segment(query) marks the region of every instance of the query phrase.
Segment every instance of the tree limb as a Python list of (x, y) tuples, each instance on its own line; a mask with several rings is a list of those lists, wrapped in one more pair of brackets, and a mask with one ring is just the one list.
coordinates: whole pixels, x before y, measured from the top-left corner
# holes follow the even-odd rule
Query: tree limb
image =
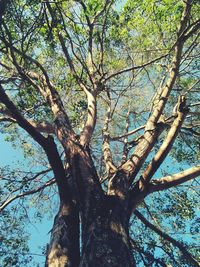
[[(38, 122), (31, 120), (27, 119), (27, 120), (38, 132), (43, 133), (51, 134), (55, 134), (55, 130), (54, 125), (48, 122)], [(17, 123), (17, 120), (12, 117), (11, 113), (7, 110), (3, 108), (0, 108), (0, 113), (4, 115), (5, 116), (0, 117), (0, 121), (9, 121), (15, 123)]]
[(103, 154), (104, 160), (106, 167), (106, 169), (108, 177), (115, 172), (116, 172), (117, 169), (113, 162), (111, 149), (110, 148), (110, 144), (109, 139), (110, 141), (109, 132), (109, 123), (111, 119), (111, 101), (109, 93), (108, 94), (108, 105), (107, 112), (105, 118), (103, 132)]
[(135, 70), (143, 68), (148, 66), (162, 59), (168, 55), (170, 53), (166, 53), (168, 54), (165, 54), (150, 61), (141, 65), (135, 66), (128, 68), (124, 69), (109, 75), (109, 76), (104, 79), (104, 82), (106, 82), (115, 77), (121, 74)]
[(57, 147), (54, 141), (53, 137), (49, 136), (47, 138), (45, 137), (40, 133), (24, 118), (17, 108), (4, 91), (3, 87), (2, 86), (0, 82), (0, 100), (7, 108), (11, 114), (12, 116), (17, 122), (38, 144), (44, 149), (55, 176), (56, 181), (58, 186), (59, 194), (60, 198), (68, 203), (70, 203), (71, 199), (71, 196), (66, 177), (65, 171), (63, 166), (62, 161), (58, 152)]
[[(87, 119), (84, 126), (83, 130), (80, 135), (80, 144), (84, 147), (88, 146), (89, 143), (93, 133), (96, 123), (96, 116), (97, 112), (96, 105), (96, 93), (97, 87), (93, 88), (94, 90), (89, 91), (81, 80), (77, 73), (73, 62), (68, 51), (67, 47), (66, 47), (64, 39), (61, 32), (57, 30), (57, 35), (61, 45), (63, 52), (68, 63), (71, 71), (78, 84), (80, 87), (85, 93), (87, 97), (88, 107)], [(92, 61), (92, 32), (93, 26), (90, 21), (88, 16), (86, 15), (87, 22), (90, 29), (89, 46), (89, 51), (91, 59)], [(50, 4), (48, 3), (47, 2), (47, 6), (52, 17), (56, 24), (55, 17), (53, 15), (52, 9)], [(85, 7), (85, 5), (82, 1), (76, 1), (81, 4), (85, 12), (86, 5)], [(94, 83), (93, 79), (92, 81), (91, 79), (92, 83)]]
[[(9, 39), (9, 43), (3, 37), (3, 41), (10, 49), (13, 62), (19, 74), (29, 82), (33, 86), (40, 92), (49, 105), (54, 115), (55, 119), (56, 128), (56, 133), (63, 146), (66, 147), (67, 138), (65, 137), (69, 137), (74, 135), (69, 119), (65, 111), (63, 104), (59, 95), (56, 89), (50, 80), (48, 74), (43, 66), (39, 62), (13, 46), (12, 42), (12, 38), (8, 28), (5, 23), (3, 23), (6, 33)], [(41, 75), (33, 71), (26, 71), (19, 65), (15, 56), (15, 52), (28, 60), (35, 65), (41, 70), (43, 75)], [(36, 80), (42, 83), (43, 88), (32, 81)]]
[(86, 93), (87, 97), (87, 108), (88, 106), (87, 115), (87, 119), (85, 123), (84, 127), (80, 135), (80, 144), (84, 147), (88, 146), (95, 128), (96, 123), (97, 111), (96, 94), (96, 92), (91, 92), (87, 91)]
[(159, 167), (167, 156), (170, 151), (177, 136), (180, 130), (184, 120), (188, 111), (188, 108), (186, 108), (186, 102), (185, 97), (181, 96), (180, 95), (177, 105), (178, 105), (177, 110), (177, 116), (172, 124), (172, 125), (168, 133), (161, 146), (154, 157), (151, 162), (144, 171), (140, 179), (139, 183), (139, 187), (142, 191), (143, 190)]
[(13, 119), (14, 118), (16, 120), (19, 125), (31, 135), (33, 139), (37, 142), (43, 147), (45, 147), (46, 142), (46, 138), (37, 131), (22, 115), (17, 108), (10, 99), (9, 99), (2, 86), (0, 82), (0, 101), (6, 106), (10, 113)]
[(110, 137), (110, 140), (115, 141), (123, 138), (134, 134), (144, 129), (145, 127), (145, 125), (144, 125), (142, 126), (141, 126), (131, 131), (121, 135), (120, 136)]
[(185, 28), (186, 28), (190, 13), (191, 5), (191, 0), (188, 0), (185, 4), (185, 6), (177, 35), (178, 37), (176, 44), (174, 48), (174, 54), (168, 80), (165, 86), (161, 88), (161, 89), (158, 95), (156, 95), (157, 100), (152, 112), (146, 124), (144, 136), (136, 147), (135, 150), (130, 158), (122, 167), (122, 168), (127, 174), (130, 178), (131, 181), (133, 181), (140, 169), (145, 160), (149, 154), (155, 143), (157, 138), (159, 135), (158, 122), (160, 118), (168, 99), (170, 93), (173, 87), (177, 77), (181, 60), (181, 57), (184, 43), (182, 39), (181, 40), (181, 35)]
[(197, 178), (200, 174), (200, 165), (198, 165), (191, 168), (176, 174), (171, 175), (164, 177), (161, 178), (157, 180), (152, 180), (149, 185), (148, 188), (148, 193), (154, 193), (152, 192), (162, 191), (181, 184), (191, 180), (192, 179)]

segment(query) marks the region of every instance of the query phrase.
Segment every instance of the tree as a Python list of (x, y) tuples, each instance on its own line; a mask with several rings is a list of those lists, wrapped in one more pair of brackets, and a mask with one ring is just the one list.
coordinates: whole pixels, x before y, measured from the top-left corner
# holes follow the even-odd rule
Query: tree
[[(10, 141), (22, 147), (27, 158), (32, 161), (35, 170), (26, 172), (7, 169), (2, 170), (2, 191), (5, 196), (1, 201), (1, 210), (9, 218), (6, 211), (14, 200), (36, 195), (50, 203), (54, 201), (47, 195), (51, 187), (56, 191), (59, 198), (59, 211), (55, 218), (47, 251), (45, 267), (81, 266), (168, 266), (173, 263), (177, 266), (198, 266), (198, 253), (195, 247), (195, 236), (198, 231), (195, 204), (198, 195), (196, 179), (200, 173), (198, 148), (199, 144), (199, 103), (198, 42), (200, 21), (198, 17), (200, 7), (198, 1), (190, 0), (180, 1), (168, 0), (158, 1), (152, 0), (136, 1), (88, 0), (58, 1), (18, 0), (9, 2), (1, 1), (2, 10), (0, 14), (1, 66), (0, 92), (2, 132), (9, 133)], [(192, 247), (191, 252), (176, 236), (177, 229), (185, 231), (188, 218), (193, 222), (190, 231), (195, 235), (187, 241)], [(175, 238), (169, 235), (166, 231), (175, 228)], [(170, 172), (170, 167), (176, 163), (175, 174)], [(152, 233), (144, 236), (143, 231)], [(187, 187), (180, 187), (183, 183)]]

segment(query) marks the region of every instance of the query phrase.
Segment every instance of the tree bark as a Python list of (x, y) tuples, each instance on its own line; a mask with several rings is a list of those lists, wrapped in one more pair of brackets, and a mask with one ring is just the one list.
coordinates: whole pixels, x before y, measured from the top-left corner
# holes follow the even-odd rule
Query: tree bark
[(123, 266), (130, 267), (135, 267), (133, 257), (131, 254), (131, 247), (130, 243), (128, 227), (129, 219), (127, 215), (128, 213), (124, 207), (126, 206), (120, 200), (113, 196), (109, 196), (109, 198), (107, 197), (97, 213), (91, 224), (87, 227), (83, 227), (82, 243), (83, 245), (82, 252), (82, 256), (80, 264), (80, 267), (103, 267), (119, 267)]
[(46, 258), (45, 267), (79, 267), (80, 258), (79, 235), (79, 216), (77, 207), (70, 207), (62, 202), (59, 211), (54, 220), (54, 224), (51, 233), (51, 238), (50, 243), (47, 250), (47, 254)]

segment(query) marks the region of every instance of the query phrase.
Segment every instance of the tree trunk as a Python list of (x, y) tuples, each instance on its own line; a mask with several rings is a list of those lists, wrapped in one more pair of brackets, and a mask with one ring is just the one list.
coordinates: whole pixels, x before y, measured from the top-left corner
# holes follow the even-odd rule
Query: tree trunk
[[(134, 260), (131, 254), (129, 235), (128, 228), (129, 219), (127, 215), (129, 213), (120, 205), (115, 205), (114, 207), (110, 205), (110, 200), (107, 199), (96, 216), (91, 224), (87, 226), (83, 226), (82, 245), (83, 243), (82, 251), (82, 255), (81, 260), (80, 267), (122, 267), (134, 267)], [(117, 204), (118, 200), (115, 199), (113, 203)]]
[(80, 258), (79, 235), (79, 218), (78, 211), (76, 207), (70, 207), (62, 203), (61, 203), (59, 211), (55, 218), (53, 227), (51, 231), (51, 240), (47, 250), (47, 254), (46, 258), (45, 267), (79, 267)]
[(131, 253), (131, 246), (129, 238), (129, 221), (130, 213), (128, 207), (128, 199), (113, 195), (106, 195), (101, 188), (96, 171), (90, 156), (89, 150), (84, 150), (74, 144), (70, 149), (69, 158), (71, 179), (76, 182), (76, 186), (70, 187), (73, 195), (77, 195), (76, 199), (79, 204), (79, 213), (81, 220), (80, 224), (82, 229), (81, 236), (81, 260), (79, 256), (80, 250), (78, 245), (79, 241), (79, 226), (78, 213), (71, 212), (71, 209), (63, 205), (55, 219), (51, 239), (50, 246), (47, 255), (47, 260), (46, 267), (122, 267), (133, 267), (135, 266), (133, 257)]

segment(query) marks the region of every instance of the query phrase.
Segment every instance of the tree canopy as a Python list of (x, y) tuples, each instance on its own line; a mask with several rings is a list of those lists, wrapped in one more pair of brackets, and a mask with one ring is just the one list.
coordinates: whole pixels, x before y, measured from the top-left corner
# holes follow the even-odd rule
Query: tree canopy
[(199, 46), (200, 8), (199, 2), (195, 0), (138, 0), (85, 0), (56, 0), (52, 1), (26, 0), (0, 1), (0, 132), (17, 149), (23, 150), (26, 166), (1, 166), (0, 171), (0, 206), (1, 218), (0, 243), (1, 266), (27, 266), (32, 263), (27, 242), (28, 229), (24, 230), (29, 218), (34, 215), (40, 221), (46, 213), (53, 219), (61, 202), (67, 203), (78, 212), (78, 227), (86, 222), (92, 225), (93, 211), (98, 209), (106, 196), (119, 200), (118, 208), (123, 202), (130, 217), (129, 223), (130, 243), (135, 266), (199, 266), (198, 261), (200, 257), (198, 244), (200, 219), (198, 208), (199, 196), (200, 154), (199, 147), (200, 125), (199, 62), (200, 50)]

